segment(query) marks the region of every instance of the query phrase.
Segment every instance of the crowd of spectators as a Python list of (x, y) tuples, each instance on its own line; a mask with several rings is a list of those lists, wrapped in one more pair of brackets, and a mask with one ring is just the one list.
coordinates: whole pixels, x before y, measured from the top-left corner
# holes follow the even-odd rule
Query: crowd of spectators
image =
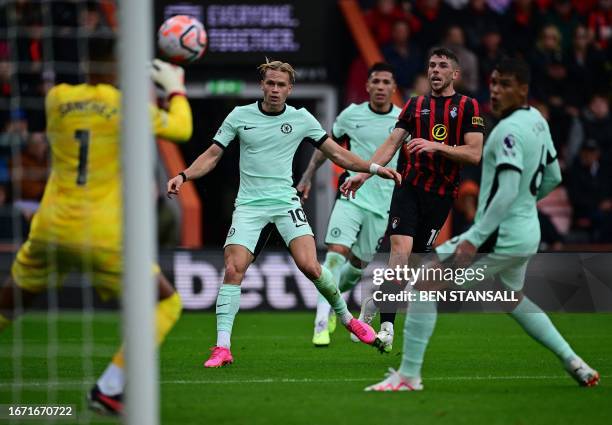
[[(433, 46), (443, 45), (452, 49), (458, 56), (461, 70), (460, 78), (455, 85), (458, 91), (477, 98), (484, 109), (489, 129), (496, 121), (488, 112), (488, 79), (496, 62), (504, 56), (520, 57), (530, 64), (532, 75), (530, 103), (539, 109), (549, 122), (564, 174), (564, 186), (573, 212), (569, 220), (569, 228), (560, 232), (543, 212), (542, 220), (554, 226), (547, 234), (555, 234), (551, 247), (566, 238), (571, 242), (612, 242), (612, 117), (610, 113), (610, 97), (612, 93), (612, 0), (414, 0), (409, 1), (379, 0), (361, 2), (366, 23), (386, 60), (396, 68), (398, 86), (405, 98), (422, 92), (427, 53)], [(478, 183), (478, 172), (467, 169), (465, 181), (470, 183), (459, 192), (468, 199), (459, 199), (456, 208), (456, 228), (461, 229), (473, 218), (475, 193), (472, 183)], [(362, 90), (349, 84), (363, 79), (361, 59), (357, 59), (351, 66), (347, 90), (347, 102), (367, 100)]]

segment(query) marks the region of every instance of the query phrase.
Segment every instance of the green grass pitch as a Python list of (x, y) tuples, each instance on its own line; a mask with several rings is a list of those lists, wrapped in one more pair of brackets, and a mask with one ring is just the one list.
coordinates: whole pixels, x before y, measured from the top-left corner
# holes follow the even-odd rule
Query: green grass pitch
[[(381, 379), (388, 367), (399, 367), (403, 318), (398, 317), (398, 333), (393, 353), (386, 355), (377, 354), (371, 347), (350, 342), (347, 332), (341, 328), (336, 331), (329, 348), (314, 348), (310, 342), (313, 317), (311, 313), (243, 313), (236, 318), (232, 347), (235, 363), (227, 368), (210, 370), (201, 366), (214, 342), (215, 317), (209, 313), (185, 313), (161, 350), (161, 416), (163, 424), (396, 424), (609, 424), (612, 411), (612, 314), (554, 314), (551, 318), (581, 356), (602, 373), (602, 383), (597, 388), (580, 388), (567, 376), (554, 356), (529, 338), (510, 317), (498, 314), (442, 314), (428, 350), (424, 371), (425, 390), (419, 393), (363, 393), (362, 388)], [(46, 356), (56, 349), (47, 345), (50, 327), (46, 315), (32, 313), (21, 320), (22, 348), (22, 404), (47, 403), (49, 396), (56, 397), (56, 402), (76, 405), (80, 412), (84, 407), (84, 391), (104, 368), (118, 343), (117, 314), (108, 313), (96, 314), (93, 323), (92, 362), (84, 361), (82, 354), (84, 336), (87, 332), (80, 315), (61, 313), (57, 318), (57, 363), (49, 365)], [(14, 348), (12, 344), (15, 328), (0, 335), (0, 403), (10, 403), (14, 394)], [(113, 419), (83, 416), (82, 423), (119, 423)], [(60, 384), (49, 388), (47, 384), (50, 378)], [(57, 368), (57, 376), (47, 374)]]

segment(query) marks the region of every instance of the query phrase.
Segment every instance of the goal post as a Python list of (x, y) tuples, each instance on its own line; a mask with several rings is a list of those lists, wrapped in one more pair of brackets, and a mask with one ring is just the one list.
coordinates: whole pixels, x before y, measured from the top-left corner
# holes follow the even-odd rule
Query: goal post
[(125, 414), (127, 425), (155, 425), (159, 423), (159, 408), (158, 367), (155, 340), (155, 306), (157, 295), (152, 268), (156, 246), (153, 194), (154, 143), (152, 134), (149, 107), (150, 80), (147, 69), (152, 57), (150, 37), (152, 33), (152, 0), (120, 0), (119, 5), (119, 61), (120, 87), (122, 91), (122, 119), (121, 142), (123, 180), (124, 230), (123, 236), (124, 252), (124, 280), (122, 302), (122, 323), (125, 346), (126, 373)]

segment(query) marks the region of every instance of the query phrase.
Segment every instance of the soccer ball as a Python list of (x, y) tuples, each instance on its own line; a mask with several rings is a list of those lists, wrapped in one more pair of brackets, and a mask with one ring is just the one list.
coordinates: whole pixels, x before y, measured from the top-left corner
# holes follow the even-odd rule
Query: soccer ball
[(158, 45), (161, 52), (167, 59), (174, 63), (179, 64), (191, 63), (203, 56), (207, 46), (207, 35), (205, 30), (203, 24), (193, 17), (186, 15), (176, 15), (166, 20), (159, 29), (158, 34)]

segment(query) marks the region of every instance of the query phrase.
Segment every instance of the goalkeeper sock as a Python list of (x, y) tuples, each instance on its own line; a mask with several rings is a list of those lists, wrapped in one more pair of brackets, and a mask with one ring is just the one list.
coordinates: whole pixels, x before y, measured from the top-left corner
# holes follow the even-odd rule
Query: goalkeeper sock
[[(326, 255), (326, 258), (323, 266), (327, 268), (332, 274), (334, 282), (338, 282), (341, 268), (346, 261), (346, 258), (342, 255), (338, 253), (329, 251)], [(315, 326), (321, 330), (327, 327), (328, 318), (330, 313), (331, 307), (323, 295), (319, 293), (317, 303), (317, 307), (315, 319)]]
[(525, 296), (517, 306), (510, 314), (523, 328), (531, 337), (555, 353), (562, 361), (566, 362), (577, 356), (565, 339), (561, 335), (555, 327), (549, 318), (539, 307), (526, 297)]
[(4, 331), (4, 330), (10, 326), (11, 322), (11, 320), (2, 314), (0, 314), (0, 332)]
[(216, 304), (217, 328), (217, 346), (225, 347), (229, 349), (231, 345), (230, 339), (234, 320), (239, 309), (240, 303), (241, 288), (240, 285), (230, 284), (224, 284), (220, 287)]
[(399, 372), (406, 377), (420, 377), (425, 352), (426, 348), (435, 326), (437, 315), (437, 307), (435, 302), (427, 301), (419, 301), (418, 296), (416, 301), (410, 303), (408, 307), (404, 328), (403, 355)]
[(321, 266), (321, 273), (318, 279), (312, 280), (321, 295), (326, 299), (342, 322), (345, 326), (353, 317), (352, 314), (349, 312), (345, 301), (342, 297), (337, 287), (332, 274), (331, 271), (324, 266)]
[(122, 393), (123, 391), (125, 381), (123, 368), (111, 363), (106, 369), (100, 378), (98, 379), (97, 384), (101, 392), (106, 395), (110, 396), (114, 396)]
[[(159, 301), (156, 308), (156, 341), (158, 345), (162, 343), (165, 337), (179, 319), (182, 309), (182, 303), (179, 294), (175, 291), (171, 296)], [(123, 346), (114, 356), (111, 363), (120, 368), (124, 368), (124, 363)]]
[(349, 291), (354, 288), (361, 278), (363, 274), (363, 270), (354, 266), (348, 261), (341, 267), (340, 273), (340, 277), (338, 280), (339, 284), (339, 288), (341, 292), (345, 292)]

